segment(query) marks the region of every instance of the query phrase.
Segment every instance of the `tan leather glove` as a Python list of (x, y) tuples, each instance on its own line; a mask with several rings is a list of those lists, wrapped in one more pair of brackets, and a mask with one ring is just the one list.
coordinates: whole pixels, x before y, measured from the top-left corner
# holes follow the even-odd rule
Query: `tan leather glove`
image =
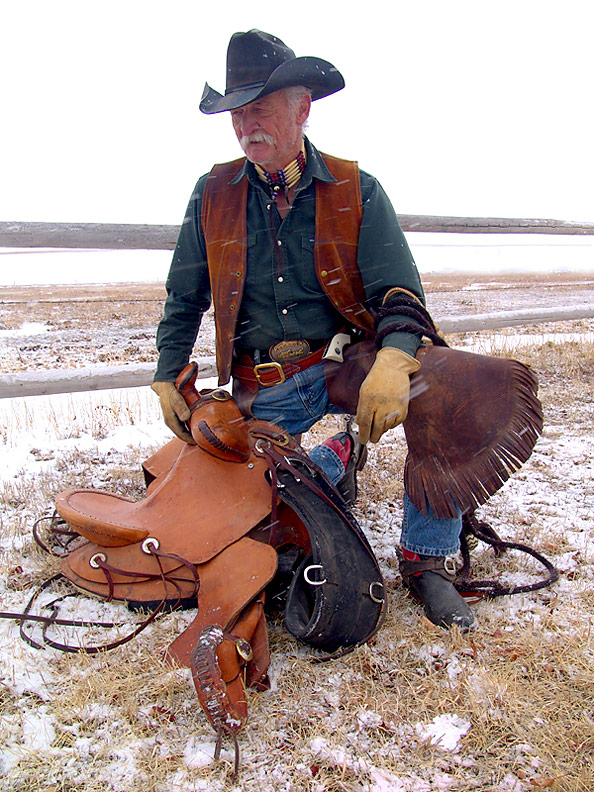
[(191, 413), (183, 397), (176, 388), (174, 382), (162, 382), (156, 381), (151, 384), (151, 388), (159, 397), (164, 419), (166, 424), (176, 436), (185, 442), (194, 445), (195, 443), (191, 435), (187, 430), (183, 422), (189, 421)]
[(404, 421), (407, 416), (410, 386), (410, 375), (420, 368), (420, 362), (403, 351), (392, 347), (384, 347), (378, 351), (374, 364), (360, 387), (356, 419), (359, 427), (359, 438), (361, 443), (365, 444), (370, 440), (375, 443), (379, 441), (383, 433)]

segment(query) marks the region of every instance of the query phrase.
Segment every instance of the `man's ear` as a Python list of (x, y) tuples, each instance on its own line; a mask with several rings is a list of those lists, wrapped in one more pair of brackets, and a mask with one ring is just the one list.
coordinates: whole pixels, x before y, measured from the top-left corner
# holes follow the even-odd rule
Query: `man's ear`
[(304, 93), (301, 98), (299, 104), (298, 110), (296, 118), (296, 124), (303, 125), (308, 118), (310, 112), (312, 100), (310, 94)]

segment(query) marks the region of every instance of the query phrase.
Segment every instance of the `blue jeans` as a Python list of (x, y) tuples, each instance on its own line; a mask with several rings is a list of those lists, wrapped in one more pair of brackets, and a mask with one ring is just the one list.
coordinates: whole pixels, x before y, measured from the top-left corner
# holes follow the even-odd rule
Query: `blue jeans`
[[(260, 389), (251, 406), (252, 413), (256, 418), (273, 422), (279, 425), (291, 434), (303, 434), (327, 414), (337, 414), (343, 412), (329, 401), (324, 374), (324, 364), (320, 363), (298, 373), (279, 385)], [(404, 513), (400, 543), (403, 548), (416, 553), (433, 556), (445, 556), (456, 552), (459, 548), (459, 538), (461, 527), (461, 517), (446, 519), (435, 518), (430, 512), (428, 517), (417, 510), (405, 492), (404, 503)], [(345, 470), (344, 466), (337, 454), (326, 446), (320, 445), (310, 450), (309, 455), (335, 485), (343, 478)]]

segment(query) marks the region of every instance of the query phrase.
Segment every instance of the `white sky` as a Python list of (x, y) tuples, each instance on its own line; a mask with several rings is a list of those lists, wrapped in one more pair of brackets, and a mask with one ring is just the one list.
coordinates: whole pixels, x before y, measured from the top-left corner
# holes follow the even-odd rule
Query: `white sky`
[(226, 49), (231, 33), (256, 27), (279, 36), (300, 55), (317, 55), (333, 62), (345, 74), (346, 90), (313, 104), (309, 135), (319, 149), (355, 160), (381, 180), (399, 213), (539, 217), (594, 221), (594, 125), (592, 109), (593, 18), (591, 1), (475, 0), (316, 1), (251, 3), (235, 0), (158, 0), (5, 0), (0, 7), (0, 72), (3, 77), (0, 128), (0, 220), (180, 223), (195, 180), (215, 163), (241, 155), (227, 114), (207, 118), (197, 108), (205, 81), (224, 92)]

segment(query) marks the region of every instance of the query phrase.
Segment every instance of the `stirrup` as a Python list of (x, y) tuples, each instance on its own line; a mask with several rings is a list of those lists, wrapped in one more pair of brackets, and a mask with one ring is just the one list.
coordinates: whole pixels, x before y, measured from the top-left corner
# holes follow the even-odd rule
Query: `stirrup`
[(349, 415), (346, 419), (345, 430), (338, 434), (346, 434), (351, 438), (352, 446), (351, 454), (345, 469), (345, 473), (343, 477), (336, 487), (348, 507), (352, 507), (357, 500), (358, 492), (357, 473), (363, 469), (366, 463), (368, 454), (367, 446), (360, 444), (358, 432), (352, 428), (353, 416)]

